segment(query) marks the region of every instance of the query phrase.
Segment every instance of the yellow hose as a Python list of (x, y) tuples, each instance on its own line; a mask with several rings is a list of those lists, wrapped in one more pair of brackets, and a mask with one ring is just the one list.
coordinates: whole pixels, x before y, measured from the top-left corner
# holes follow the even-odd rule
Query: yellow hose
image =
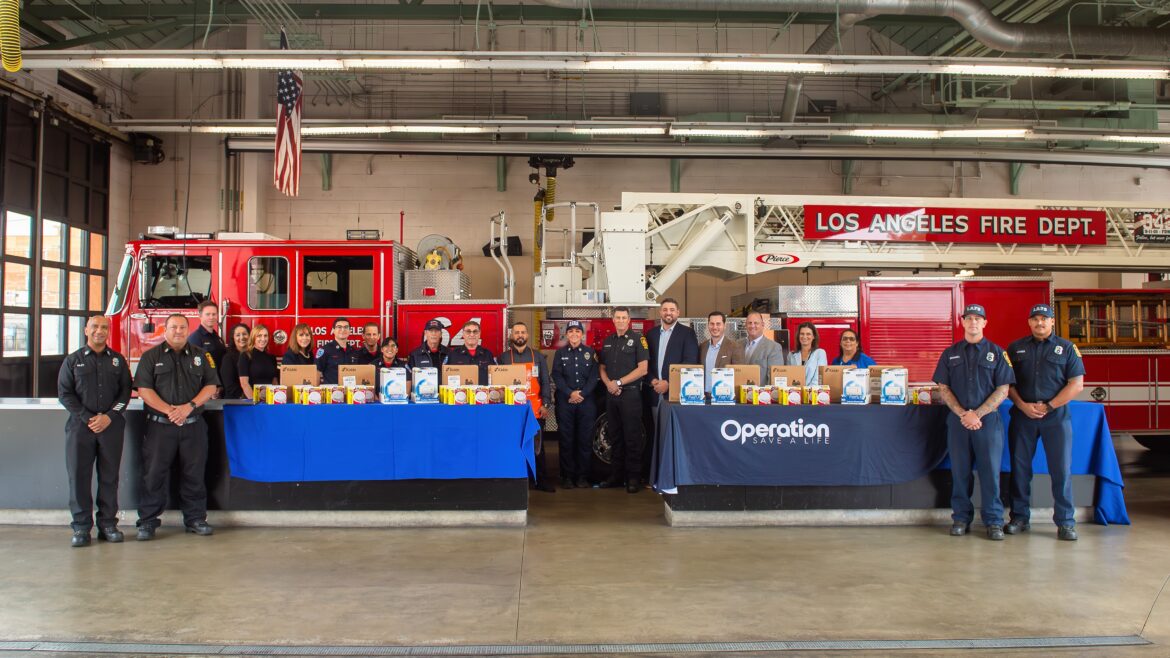
[[(553, 205), (556, 201), (556, 176), (546, 176), (546, 188), (545, 205)], [(552, 222), (555, 218), (555, 210), (550, 210), (546, 213), (547, 221)]]
[(543, 208), (543, 200), (538, 192), (537, 198), (534, 199), (534, 246), (533, 253), (534, 259), (533, 263), (535, 272), (539, 273), (540, 269), (542, 246), (541, 216)]
[(19, 72), (22, 67), (22, 58), (20, 36), (19, 7), (19, 0), (0, 0), (0, 58), (6, 71), (11, 72)]

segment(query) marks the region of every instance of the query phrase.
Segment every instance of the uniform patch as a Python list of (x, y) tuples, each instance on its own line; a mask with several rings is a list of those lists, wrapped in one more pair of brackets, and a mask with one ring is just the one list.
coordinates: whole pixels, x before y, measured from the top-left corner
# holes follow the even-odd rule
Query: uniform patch
[(591, 359), (591, 354), (588, 352), (584, 352), (584, 359), (588, 361), (589, 360)]
[(641, 344), (644, 349), (648, 349), (648, 344), (646, 339), (643, 335), (643, 337), (641, 337)]
[(316, 353), (316, 358), (321, 358), (324, 354), (325, 353), (324, 348), (319, 348)]
[(198, 356), (194, 356), (193, 361), (194, 359), (194, 364), (197, 366), (202, 366), (202, 358)]
[(990, 362), (994, 362), (995, 356), (993, 352), (988, 352), (986, 356), (986, 360)]
[[(209, 364), (211, 368), (215, 369), (216, 365), (214, 360), (210, 352), (206, 352), (204, 356), (206, 357)], [(198, 362), (198, 357), (196, 357), (196, 365), (200, 365)]]
[(112, 360), (112, 365), (116, 367), (120, 365), (120, 363), (119, 358), (115, 357)]
[(1003, 358), (1008, 367), (1012, 367), (1012, 362), (1011, 362), (1009, 357), (1005, 351), (1003, 354)]
[(632, 338), (627, 340), (627, 346), (633, 347), (632, 346), (634, 345), (634, 342)]
[(1063, 354), (1063, 347), (1059, 345), (1056, 345), (1054, 349), (1054, 354), (1059, 355)]
[(1072, 347), (1074, 352), (1078, 358), (1081, 357), (1081, 354), (1078, 347), (1074, 344)]

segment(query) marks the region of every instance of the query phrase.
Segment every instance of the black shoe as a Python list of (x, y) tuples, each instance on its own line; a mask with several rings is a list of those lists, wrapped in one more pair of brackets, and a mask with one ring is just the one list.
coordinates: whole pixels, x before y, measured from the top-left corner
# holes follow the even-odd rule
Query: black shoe
[(568, 477), (561, 477), (561, 489), (571, 489), (575, 487), (574, 483), (572, 479)]
[(1012, 519), (1004, 528), (1005, 534), (1014, 535), (1028, 531), (1031, 527), (1029, 521), (1021, 519)]
[(586, 477), (578, 477), (575, 484), (576, 488), (591, 489), (592, 486)]
[(1058, 529), (1058, 539), (1065, 541), (1078, 541), (1078, 534), (1073, 526), (1060, 526)]
[(124, 533), (115, 527), (114, 528), (102, 529), (100, 527), (97, 533), (97, 538), (111, 543), (120, 543), (124, 541)]
[(71, 547), (76, 548), (89, 546), (91, 542), (90, 532), (87, 530), (83, 531), (74, 531), (71, 541)]
[(155, 527), (151, 526), (140, 526), (137, 530), (137, 541), (146, 541), (153, 540), (155, 536)]
[(1003, 541), (1005, 538), (1004, 528), (1000, 525), (992, 525), (987, 527), (986, 532), (988, 540), (999, 541)]
[(209, 536), (214, 533), (214, 529), (205, 520), (201, 520), (192, 523), (186, 526), (186, 532), (196, 534), (200, 536)]
[(950, 530), (950, 536), (963, 536), (969, 533), (971, 522), (962, 523), (964, 522), (954, 522)]
[(621, 486), (623, 483), (620, 478), (614, 478), (612, 477), (599, 483), (599, 488), (615, 488)]
[(641, 488), (640, 481), (636, 478), (632, 478), (626, 482), (626, 492), (629, 494), (636, 494), (640, 492)]

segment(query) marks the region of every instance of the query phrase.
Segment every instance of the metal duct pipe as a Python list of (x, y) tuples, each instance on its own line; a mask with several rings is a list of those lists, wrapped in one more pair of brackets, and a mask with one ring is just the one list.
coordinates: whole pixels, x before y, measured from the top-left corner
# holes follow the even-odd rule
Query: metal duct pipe
[[(852, 13), (839, 15), (835, 22), (824, 29), (811, 46), (806, 50), (806, 54), (815, 55), (822, 55), (827, 54), (837, 45), (839, 36), (846, 32), (858, 22), (868, 17), (866, 13)], [(780, 122), (794, 122), (804, 81), (806, 76), (793, 74), (788, 76), (786, 84), (785, 94), (781, 111)]]
[(990, 48), (1005, 52), (1041, 53), (1141, 57), (1170, 57), (1170, 31), (1144, 28), (1050, 25), (1008, 23), (998, 18), (978, 0), (638, 0), (632, 3), (625, 0), (536, 0), (539, 4), (570, 9), (648, 9), (690, 11), (765, 11), (788, 12), (859, 13), (872, 15), (912, 15), (948, 17), (958, 22), (977, 40)]

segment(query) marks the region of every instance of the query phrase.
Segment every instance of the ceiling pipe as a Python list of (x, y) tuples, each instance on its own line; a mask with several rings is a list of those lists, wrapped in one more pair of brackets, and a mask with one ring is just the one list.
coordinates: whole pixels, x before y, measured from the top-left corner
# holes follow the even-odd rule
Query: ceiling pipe
[[(870, 16), (865, 13), (849, 13), (840, 15), (835, 22), (824, 29), (810, 47), (806, 50), (806, 54), (815, 55), (826, 55), (839, 43), (839, 36), (846, 33), (858, 22)], [(785, 92), (780, 117), (781, 122), (793, 122), (796, 116), (803, 85), (806, 76), (797, 74), (787, 76)]]
[(1170, 57), (1170, 30), (1143, 28), (1100, 26), (1067, 26), (1062, 22), (1054, 25), (1009, 23), (1000, 19), (978, 0), (638, 0), (632, 3), (627, 0), (535, 0), (540, 4), (562, 8), (583, 9), (628, 9), (633, 8), (663, 10), (814, 12), (848, 14), (859, 13), (871, 15), (910, 15), (948, 17), (956, 21), (984, 46), (1003, 52), (1042, 53), (1132, 57)]

